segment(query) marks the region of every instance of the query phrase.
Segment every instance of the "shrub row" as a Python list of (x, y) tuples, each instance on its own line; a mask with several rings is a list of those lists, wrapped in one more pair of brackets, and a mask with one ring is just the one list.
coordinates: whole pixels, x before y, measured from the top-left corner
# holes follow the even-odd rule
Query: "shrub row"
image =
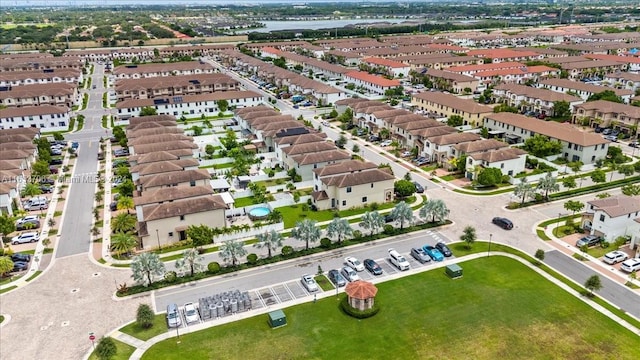
[(344, 312), (348, 315), (358, 319), (363, 319), (371, 317), (377, 314), (380, 309), (379, 302), (375, 300), (373, 307), (369, 309), (363, 310), (356, 309), (351, 306), (348, 302), (348, 297), (344, 296), (340, 302), (340, 306), (343, 312)]

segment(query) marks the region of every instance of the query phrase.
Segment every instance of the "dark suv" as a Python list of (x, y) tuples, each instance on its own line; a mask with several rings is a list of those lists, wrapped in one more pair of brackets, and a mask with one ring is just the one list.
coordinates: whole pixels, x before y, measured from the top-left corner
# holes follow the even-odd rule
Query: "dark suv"
[(585, 245), (589, 247), (594, 246), (600, 243), (602, 239), (598, 236), (594, 235), (589, 235), (579, 239), (576, 243), (576, 247), (580, 248), (581, 247)]
[(506, 230), (511, 230), (513, 227), (513, 223), (508, 219), (499, 217), (495, 217), (492, 219), (492, 223), (497, 225), (501, 227)]

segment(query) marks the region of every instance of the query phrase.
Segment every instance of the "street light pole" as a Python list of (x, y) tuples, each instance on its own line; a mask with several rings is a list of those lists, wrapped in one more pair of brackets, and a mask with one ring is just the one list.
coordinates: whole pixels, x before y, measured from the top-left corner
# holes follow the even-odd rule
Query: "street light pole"
[(158, 229), (156, 229), (156, 233), (158, 245), (158, 250), (160, 253), (161, 249), (161, 246), (159, 238), (159, 233)]
[(560, 225), (561, 219), (562, 214), (560, 212), (558, 215), (558, 221), (556, 227), (556, 234), (553, 235), (556, 235), (558, 230), (558, 229)]
[(489, 236), (489, 243), (487, 257), (490, 255), (491, 244), (492, 240), (492, 233), (490, 233)]
[[(177, 339), (177, 343), (180, 343), (179, 326), (179, 322), (176, 327)], [(178, 319), (180, 315), (176, 308), (174, 311), (174, 315), (176, 316), (176, 319)]]

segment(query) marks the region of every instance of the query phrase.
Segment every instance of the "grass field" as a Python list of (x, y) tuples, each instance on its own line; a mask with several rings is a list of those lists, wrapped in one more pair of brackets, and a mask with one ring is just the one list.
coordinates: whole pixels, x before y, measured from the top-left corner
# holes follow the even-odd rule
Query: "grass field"
[(308, 303), (285, 309), (288, 325), (275, 330), (268, 328), (267, 314), (182, 336), (180, 345), (173, 339), (165, 340), (152, 347), (144, 354), (143, 359), (347, 359), (557, 359), (633, 359), (639, 342), (637, 336), (623, 328), (514, 260), (500, 257), (490, 257), (462, 263), (464, 278), (449, 280), (440, 269), (379, 284), (376, 302), (381, 305), (381, 312), (369, 319), (357, 320), (341, 313), (336, 297), (331, 296), (315, 303)]
[(123, 327), (119, 330), (122, 332), (137, 338), (145, 341), (154, 337), (158, 335), (168, 331), (164, 313), (154, 316), (154, 321), (152, 327), (148, 329), (144, 329), (140, 327), (134, 322)]
[[(128, 360), (135, 350), (135, 348), (118, 340), (114, 339), (113, 340), (116, 345), (116, 355), (110, 359), (113, 360)], [(89, 360), (99, 360), (98, 356), (94, 353), (92, 353), (89, 358)], [(96, 345), (97, 347), (98, 340), (96, 340)]]

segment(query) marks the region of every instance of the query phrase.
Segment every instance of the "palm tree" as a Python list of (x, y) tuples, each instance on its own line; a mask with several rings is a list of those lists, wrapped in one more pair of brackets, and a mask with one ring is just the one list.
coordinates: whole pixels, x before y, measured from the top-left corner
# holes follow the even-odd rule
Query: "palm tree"
[(327, 237), (337, 237), (337, 242), (340, 243), (343, 237), (345, 238), (353, 235), (353, 230), (349, 223), (346, 219), (335, 217), (329, 224), (327, 227)]
[(152, 285), (152, 275), (159, 276), (163, 275), (165, 271), (164, 263), (160, 259), (158, 255), (159, 254), (146, 252), (134, 257), (131, 263), (132, 277), (137, 281), (145, 281), (146, 279), (147, 286)]
[(244, 248), (243, 243), (233, 239), (223, 242), (220, 248), (220, 254), (224, 261), (228, 261), (231, 260), (233, 266), (235, 266), (238, 260), (238, 258), (247, 254), (247, 252)]
[(449, 215), (450, 211), (446, 206), (443, 200), (438, 199), (434, 199), (426, 202), (420, 210), (419, 217), (425, 219), (431, 216), (431, 222), (442, 221)]
[(33, 197), (42, 194), (42, 190), (41, 190), (39, 185), (35, 183), (27, 183), (25, 187), (22, 192), (21, 196), (26, 197)]
[(471, 226), (466, 226), (463, 230), (463, 235), (460, 236), (460, 240), (461, 240), (467, 244), (467, 248), (471, 250), (471, 246), (475, 241), (477, 237), (475, 228)]
[(405, 221), (406, 222), (410, 223), (414, 221), (413, 211), (409, 205), (403, 201), (396, 205), (390, 214), (393, 219), (400, 222), (400, 229), (403, 229)]
[(277, 248), (282, 246), (282, 237), (280, 233), (274, 230), (270, 230), (256, 236), (258, 242), (254, 244), (254, 247), (261, 248), (267, 247), (268, 253), (268, 257), (271, 258), (272, 256), (272, 250), (276, 250)]
[(121, 233), (125, 233), (131, 231), (135, 228), (137, 222), (136, 217), (130, 214), (122, 213), (112, 219), (111, 223), (111, 227), (112, 231), (116, 233), (120, 232)]
[(528, 182), (526, 177), (523, 177), (520, 183), (516, 186), (514, 190), (514, 194), (520, 198), (521, 198), (521, 205), (523, 205), (527, 197), (531, 197), (534, 192), (534, 190), (532, 187)]
[(190, 276), (193, 276), (196, 271), (202, 270), (203, 266), (201, 263), (204, 258), (199, 254), (198, 250), (194, 248), (190, 248), (183, 252), (183, 257), (177, 260), (175, 265), (179, 269), (190, 269)]
[(121, 256), (123, 254), (127, 254), (136, 247), (138, 243), (135, 237), (131, 233), (125, 232), (116, 232), (111, 238), (111, 250), (115, 252), (117, 256)]
[(549, 172), (546, 176), (539, 181), (536, 190), (542, 190), (544, 193), (544, 197), (547, 201), (549, 198), (548, 196), (550, 192), (555, 192), (559, 191), (560, 187), (560, 186), (557, 182), (556, 178), (552, 177), (551, 173)]
[(309, 248), (309, 243), (313, 243), (318, 241), (321, 236), (321, 232), (320, 228), (316, 226), (317, 222), (315, 220), (305, 219), (304, 220), (297, 222), (295, 227), (291, 231), (291, 236), (305, 242), (307, 251)]
[(132, 198), (128, 196), (120, 196), (117, 202), (117, 209), (120, 210), (126, 209), (127, 210), (127, 214), (129, 214), (129, 210), (134, 208), (134, 202)]
[(372, 235), (376, 234), (378, 229), (384, 226), (385, 222), (383, 216), (376, 211), (370, 212), (367, 211), (361, 218), (359, 225), (365, 229), (370, 230), (370, 234)]

